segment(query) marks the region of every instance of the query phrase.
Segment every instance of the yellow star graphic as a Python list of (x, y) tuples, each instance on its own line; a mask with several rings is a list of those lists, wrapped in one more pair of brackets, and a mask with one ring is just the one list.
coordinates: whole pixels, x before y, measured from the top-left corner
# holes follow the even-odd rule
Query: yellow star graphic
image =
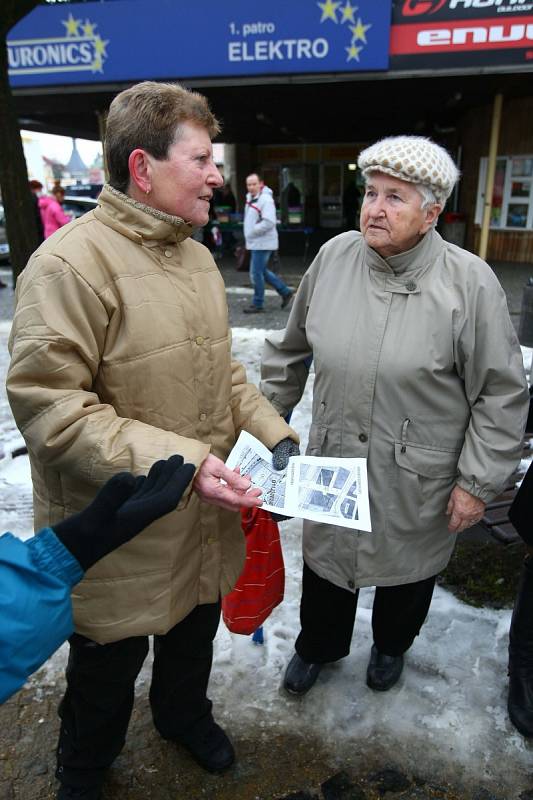
[(347, 62), (353, 59), (359, 61), (359, 54), (362, 48), (358, 47), (357, 47), (353, 44), (349, 47), (345, 47), (346, 50), (348, 54), (347, 58)]
[(67, 36), (79, 36), (78, 28), (81, 24), (81, 20), (78, 20), (73, 17), (71, 12), (68, 18), (66, 21), (62, 21), (62, 23), (66, 28)]
[(95, 72), (103, 72), (102, 65), (102, 60), (100, 55), (96, 55), (91, 65), (92, 71)]
[(354, 15), (357, 10), (357, 7), (350, 4), (348, 0), (347, 0), (345, 6), (340, 8), (340, 10), (342, 13), (341, 23), (344, 23), (348, 21), (355, 23), (355, 19)]
[(321, 8), (322, 12), (321, 23), (329, 19), (330, 19), (337, 23), (336, 12), (337, 8), (340, 6), (340, 2), (333, 2), (333, 0), (327, 0), (323, 3), (319, 2), (316, 4)]
[(90, 22), (86, 18), (84, 26), (83, 27), (83, 32), (85, 36), (90, 37), (94, 36), (95, 29), (96, 25)]
[(349, 27), (352, 33), (352, 41), (361, 41), (366, 44), (367, 42), (366, 35), (366, 31), (371, 27), (371, 24), (364, 25), (359, 17), (356, 24), (357, 25)]
[(98, 56), (102, 56), (107, 57), (106, 46), (109, 42), (109, 40), (102, 40), (99, 34), (97, 34), (94, 39), (95, 52)]

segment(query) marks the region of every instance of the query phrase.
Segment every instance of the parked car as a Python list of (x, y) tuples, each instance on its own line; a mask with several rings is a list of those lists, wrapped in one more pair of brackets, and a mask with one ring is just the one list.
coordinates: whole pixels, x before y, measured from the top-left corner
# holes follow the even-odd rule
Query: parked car
[[(73, 219), (80, 217), (88, 211), (96, 207), (97, 203), (96, 199), (92, 197), (76, 196), (67, 195), (64, 200), (63, 207), (66, 213), (71, 215)], [(5, 224), (4, 206), (0, 203), (0, 264), (5, 264), (9, 263), (10, 253)]]
[(77, 184), (67, 187), (67, 190), (70, 196), (74, 196), (78, 197), (82, 196), (86, 197), (97, 198), (103, 188), (103, 184), (99, 183), (92, 183), (90, 184)]
[(62, 204), (63, 209), (66, 213), (71, 215), (74, 220), (97, 206), (97, 201), (94, 197), (66, 195)]

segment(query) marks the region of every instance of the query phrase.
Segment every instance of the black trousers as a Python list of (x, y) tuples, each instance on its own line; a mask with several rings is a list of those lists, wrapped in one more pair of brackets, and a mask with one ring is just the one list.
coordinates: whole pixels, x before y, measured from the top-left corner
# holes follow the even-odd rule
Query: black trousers
[[(295, 643), (296, 652), (306, 663), (325, 663), (338, 660), (349, 654), (355, 619), (359, 592), (353, 593), (337, 586), (317, 575), (304, 562), (300, 613), (301, 631)], [(414, 583), (388, 587), (376, 587), (372, 616), (372, 625), (374, 642), (379, 652), (392, 656), (403, 654), (410, 647), (425, 621), (431, 602), (436, 576)]]
[[(106, 771), (123, 747), (134, 701), (134, 684), (148, 652), (148, 637), (134, 637), (110, 644), (100, 645), (75, 633), (70, 640), (70, 651), (66, 673), (67, 689), (59, 707), (61, 723), (57, 757), (57, 779), (71, 786), (92, 786), (102, 782)], [(155, 727), (164, 739), (177, 739), (186, 732), (202, 728), (211, 722), (211, 703), (206, 694), (212, 664), (213, 644), (220, 618), (220, 603), (197, 606), (189, 615), (166, 634), (154, 637), (154, 658), (149, 699)]]

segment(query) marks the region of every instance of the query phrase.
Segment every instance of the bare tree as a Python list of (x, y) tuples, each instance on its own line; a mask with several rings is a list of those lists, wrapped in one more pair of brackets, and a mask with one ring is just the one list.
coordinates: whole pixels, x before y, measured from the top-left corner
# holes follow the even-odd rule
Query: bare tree
[(39, 244), (37, 227), (28, 180), (27, 167), (20, 134), (20, 129), (9, 82), (7, 47), (7, 34), (13, 26), (39, 4), (39, 0), (2, 0), (0, 4), (0, 183), (5, 213), (7, 234), (10, 247), (10, 254), (13, 273), (13, 285), (29, 257)]

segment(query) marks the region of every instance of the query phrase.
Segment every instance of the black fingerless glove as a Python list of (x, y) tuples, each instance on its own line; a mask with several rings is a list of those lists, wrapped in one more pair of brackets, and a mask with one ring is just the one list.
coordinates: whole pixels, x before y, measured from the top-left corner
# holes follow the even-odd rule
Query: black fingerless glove
[(100, 559), (131, 539), (157, 519), (175, 509), (194, 474), (195, 468), (192, 464), (184, 464), (182, 456), (174, 455), (168, 459), (155, 462), (149, 470), (148, 476), (135, 477), (129, 472), (118, 473), (106, 482), (87, 509), (53, 525), (53, 530), (62, 543), (74, 556), (85, 571)]
[(285, 438), (272, 448), (272, 463), (275, 470), (282, 470), (286, 468), (291, 456), (297, 456), (300, 454), (299, 447), (291, 438)]

